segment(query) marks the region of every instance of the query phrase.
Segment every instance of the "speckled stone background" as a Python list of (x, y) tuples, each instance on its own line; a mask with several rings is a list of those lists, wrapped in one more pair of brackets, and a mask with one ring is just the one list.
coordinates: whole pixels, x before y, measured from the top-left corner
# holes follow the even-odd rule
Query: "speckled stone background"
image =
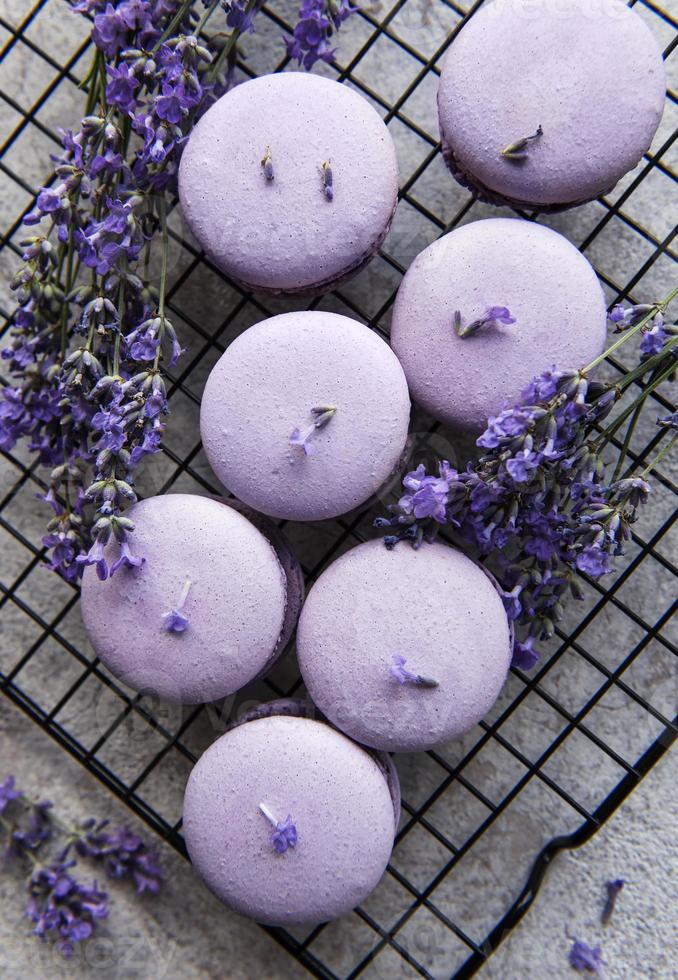
[[(392, 869), (363, 908), (383, 928), (390, 929), (413, 901), (403, 878), (416, 890), (425, 888), (486, 819), (488, 828), (430, 894), (437, 908), (480, 942), (519, 891), (534, 855), (547, 840), (580, 826), (582, 814), (553, 789), (561, 786), (583, 810), (593, 810), (624, 772), (595, 742), (601, 740), (632, 764), (662, 729), (660, 718), (674, 716), (677, 689), (674, 659), (662, 641), (647, 638), (645, 629), (664, 618), (676, 589), (661, 559), (676, 557), (675, 537), (665, 535), (650, 555), (630, 545), (611, 600), (564, 651), (554, 642), (550, 667), (535, 686), (514, 673), (487, 721), (503, 720), (458, 778), (444, 783), (446, 775), (484, 735), (480, 727), (434, 755), (398, 757), (405, 807)], [(567, 954), (573, 936), (603, 944), (609, 978), (671, 977), (670, 949), (677, 941), (671, 910), (670, 870), (676, 868), (675, 824), (678, 806), (674, 755), (651, 773), (614, 819), (581, 851), (558, 858), (533, 909), (483, 971), (490, 978), (568, 977)], [(169, 878), (162, 899), (137, 901), (117, 882), (109, 888), (115, 903), (110, 919), (68, 967), (28, 934), (15, 870), (0, 873), (0, 971), (3, 977), (281, 977), (301, 975), (305, 971), (257, 926), (232, 916), (207, 893), (185, 861), (162, 845)], [(138, 780), (137, 797), (172, 823), (179, 819), (189, 760), (174, 750), (141, 779), (166, 742), (134, 713), (106, 741), (101, 738), (120, 711), (122, 701), (89, 670), (71, 698), (59, 702), (92, 662), (72, 590), (35, 562), (0, 612), (0, 672), (16, 671), (15, 682), (81, 742), (128, 784)], [(197, 402), (207, 374), (226, 343), (265, 314), (291, 308), (286, 301), (246, 302), (175, 243), (172, 253), (173, 311), (191, 368), (172, 394), (172, 417), (166, 440), (170, 455), (155, 460), (140, 482), (144, 494), (160, 491), (177, 468), (172, 456), (191, 460), (171, 489), (199, 492), (195, 476), (212, 479), (197, 441)], [(585, 249), (614, 299), (612, 284), (629, 288), (636, 302), (662, 297), (676, 282), (674, 254), (666, 251), (635, 277), (669, 233), (677, 210), (671, 177), (656, 167)], [(388, 124), (397, 146), (402, 184), (409, 184), (384, 250), (403, 267), (439, 233), (439, 227), (412, 205), (413, 200), (448, 223), (469, 203), (469, 195), (449, 178), (438, 154), (418, 173), (432, 147), (402, 121), (404, 117), (436, 140), (435, 73), (422, 71), (421, 81)], [(124, 807), (5, 699), (0, 698), (0, 776), (14, 770), (28, 789), (50, 795), (72, 820), (93, 813), (141, 828)], [(1, 138), (21, 127), (0, 168), (0, 222), (4, 233), (31, 200), (31, 191), (49, 176), (49, 154), (55, 147), (45, 130), (77, 121), (82, 99), (75, 85), (66, 79), (27, 125), (7, 100), (0, 100)], [(67, 65), (85, 36), (85, 23), (60, 0), (48, 0), (0, 65), (0, 89), (27, 111), (53, 83), (59, 70), (36, 54), (31, 45), (45, 49), (58, 67)], [(394, 937), (434, 978), (450, 977), (469, 951), (422, 903)], [(469, 4), (450, 5), (439, 0), (411, 0), (390, 19), (389, 31), (431, 58)], [(400, 278), (398, 269), (381, 257), (337, 295), (322, 299), (321, 307), (354, 316), (358, 309), (388, 330), (388, 299)], [(421, 72), (421, 64), (383, 35), (363, 56), (352, 74), (391, 104)], [(321, 931), (310, 951), (338, 976), (348, 976), (378, 938), (366, 920), (355, 913)], [(340, 545), (334, 525), (288, 525), (285, 530), (307, 568), (316, 570), (357, 541), (350, 533)], [(1, 516), (38, 547), (46, 513), (28, 480), (6, 502)], [(281, 58), (280, 28), (266, 18), (242, 47), (252, 71), (269, 71)], [(543, 221), (581, 246), (608, 209), (600, 202)], [(0, 525), (0, 580), (7, 587), (23, 574), (32, 555)], [(647, 542), (672, 513), (675, 498), (660, 481), (636, 529)], [(339, 65), (348, 65), (374, 31), (368, 20), (353, 17), (340, 34)], [(201, 714), (181, 737), (191, 751), (200, 752), (216, 735), (225, 720), (214, 710)], [(399, 978), (417, 974), (387, 945), (363, 973), (367, 977)], [(607, 928), (597, 925), (604, 879), (621, 875), (630, 881)], [(465, 451), (440, 432), (427, 442), (428, 419), (414, 417), (420, 450), (459, 459)], [(0, 51), (10, 36), (1, 21), (17, 26), (34, 6), (26, 0), (1, 0)], [(54, 636), (39, 643), (41, 630), (24, 612), (26, 602), (84, 655), (79, 663)], [(0, 307), (12, 308), (6, 283), (18, 261), (9, 247), (0, 254)], [(574, 630), (602, 596), (587, 585), (585, 602), (569, 608), (565, 630)], [(674, 31), (647, 3), (636, 6), (665, 48)], [(631, 446), (638, 453), (655, 432), (653, 409), (645, 413)], [(160, 705), (157, 709), (166, 730), (175, 733), (186, 719), (180, 709)], [(282, 690), (292, 683), (297, 667), (291, 652), (272, 676)], [(260, 685), (224, 707), (225, 717), (271, 691)], [(0, 481), (2, 499), (15, 485), (21, 470), (3, 460)], [(669, 102), (654, 149), (676, 128), (677, 106)], [(464, 211), (462, 221), (511, 212), (476, 204)], [(440, 787), (422, 822), (410, 826), (411, 815)], [(386, 18), (392, 7), (382, 0), (366, 8), (371, 18)], [(633, 650), (638, 652), (619, 682), (607, 680)], [(274, 9), (291, 21), (295, 3), (275, 0)], [(594, 694), (600, 695), (575, 730), (571, 723)], [(355, 533), (368, 537), (371, 513), (355, 524)], [(606, 201), (613, 204), (634, 179), (630, 174)], [(85, 74), (87, 55), (69, 66), (77, 78)], [(678, 155), (674, 147), (661, 158), (675, 172)], [(662, 465), (665, 478), (676, 480), (676, 460)], [(530, 779), (528, 769), (560, 738)], [(509, 804), (506, 795), (524, 778), (522, 789)], [(676, 628), (667, 622), (662, 633), (675, 641)], [(640, 706), (635, 696), (648, 700), (657, 716)], [(661, 5), (676, 18), (677, 0)], [(207, 341), (189, 325), (190, 319), (208, 333)], [(173, 227), (185, 233), (177, 210)], [(38, 642), (30, 661), (21, 659)]]

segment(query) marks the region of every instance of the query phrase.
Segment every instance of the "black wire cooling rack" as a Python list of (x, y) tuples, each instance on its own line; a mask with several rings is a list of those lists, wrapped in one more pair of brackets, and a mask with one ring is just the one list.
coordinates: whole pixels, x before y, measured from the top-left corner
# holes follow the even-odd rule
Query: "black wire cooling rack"
[[(466, 977), (476, 972), (532, 903), (548, 864), (559, 849), (578, 846), (594, 834), (674, 741), (675, 646), (668, 637), (676, 572), (669, 544), (676, 494), (667, 458), (653, 474), (655, 493), (618, 570), (601, 584), (582, 579), (586, 600), (572, 608), (538, 669), (530, 675), (514, 670), (496, 707), (472, 733), (443, 751), (397, 758), (403, 786), (403, 815), (391, 863), (377, 892), (348, 918), (311, 930), (269, 930), (311, 973), (321, 977), (389, 976)], [(125, 689), (94, 659), (83, 635), (77, 606), (78, 591), (44, 570), (40, 536), (47, 516), (34, 496), (45, 489), (44, 476), (24, 448), (5, 455), (0, 510), (3, 627), (0, 649), (0, 687), (3, 693), (182, 854), (181, 819), (182, 785), (196, 757), (236, 714), (255, 700), (303, 694), (293, 655), (286, 656), (268, 679), (220, 705), (184, 710), (156, 704)], [(441, 57), (463, 24), (482, 5), (440, 0), (380, 0), (347, 22), (339, 37), (338, 63), (320, 70), (356, 88), (379, 110), (395, 138), (401, 164), (400, 205), (392, 232), (371, 267), (336, 293), (310, 303), (357, 317), (387, 337), (389, 313), (400, 278), (414, 255), (437, 236), (466, 221), (496, 213), (452, 182), (441, 162), (433, 101)], [(87, 25), (59, 0), (9, 3), (0, 16), (0, 91), (4, 138), (0, 152), (6, 227), (0, 244), (3, 278), (17, 263), (22, 218), (34, 205), (37, 185), (51, 182), (48, 154), (58, 142), (56, 129), (79, 119), (82, 94), (76, 91), (88, 58)], [(188, 352), (170, 380), (171, 416), (164, 455), (153, 460), (143, 487), (145, 492), (218, 492), (198, 442), (197, 413), (202, 385), (214, 361), (238, 332), (291, 304), (247, 295), (204, 259), (182, 227), (177, 208), (173, 213), (173, 277), (169, 306)], [(648, 301), (668, 293), (678, 257), (672, 249), (676, 174), (671, 167), (678, 99), (669, 91), (664, 120), (653, 149), (611, 195), (564, 215), (541, 219), (566, 234), (593, 262), (611, 301)], [(338, 521), (312, 525), (283, 525), (302, 562), (308, 585), (341, 552), (370, 536), (375, 509)], [(279, 35), (293, 23), (294, 5), (274, 0), (259, 17), (258, 35), (243, 42), (242, 78), (289, 67)], [(653, 422), (672, 408), (661, 393), (652, 400), (628, 447), (627, 473), (638, 472), (652, 458), (665, 434)], [(664, 46), (667, 60), (678, 42), (676, 19), (651, 0), (634, 4)], [(444, 431), (423, 416), (415, 415), (418, 454), (455, 454)], [(11, 296), (3, 298), (4, 333), (11, 327)], [(613, 375), (625, 366), (613, 358), (605, 368)]]

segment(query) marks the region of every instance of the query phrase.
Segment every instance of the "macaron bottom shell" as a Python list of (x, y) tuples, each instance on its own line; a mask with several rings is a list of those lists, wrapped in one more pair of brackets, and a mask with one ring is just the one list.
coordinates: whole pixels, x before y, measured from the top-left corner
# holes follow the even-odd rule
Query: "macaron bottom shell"
[[(249, 282), (241, 277), (236, 277), (232, 272), (228, 273), (230, 279), (243, 289), (248, 292), (271, 296), (295, 296), (311, 299), (316, 298), (341, 287), (367, 268), (384, 242), (390, 230), (397, 208), (397, 200), (391, 215), (380, 234), (376, 236), (373, 243), (358, 259), (355, 263), (349, 265), (333, 277), (303, 286), (278, 288)], [(205, 249), (206, 255), (214, 261), (214, 257), (210, 255), (209, 245)]]
[[(449, 141), (445, 136), (441, 136), (441, 151), (446, 164), (451, 174), (459, 184), (472, 192), (474, 197), (479, 201), (499, 207), (506, 206), (530, 211), (534, 213), (553, 214), (569, 210), (587, 203), (596, 198), (586, 197), (573, 201), (548, 204), (524, 200), (503, 195), (482, 183), (478, 178), (462, 168)], [(615, 188), (615, 181), (610, 186), (598, 192), (595, 197), (609, 194)]]

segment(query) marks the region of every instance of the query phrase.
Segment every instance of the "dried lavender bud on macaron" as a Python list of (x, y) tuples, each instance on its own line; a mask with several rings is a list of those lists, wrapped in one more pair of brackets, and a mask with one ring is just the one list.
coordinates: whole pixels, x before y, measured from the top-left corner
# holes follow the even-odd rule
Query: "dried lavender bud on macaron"
[(514, 0), (493, 0), (476, 11), (451, 44), (443, 62), (438, 94), (439, 119), (444, 157), (455, 178), (486, 201), (541, 210), (559, 210), (587, 201), (611, 190), (626, 173), (633, 170), (650, 147), (664, 109), (666, 77), (660, 48), (643, 18), (621, 0), (573, 0), (523, 4)]
[(271, 293), (323, 293), (367, 264), (386, 237), (397, 204), (398, 174), (394, 144), (385, 123), (367, 101), (347, 86), (309, 73), (286, 72), (263, 76), (239, 85), (216, 102), (194, 128), (180, 162), (179, 188), (182, 207), (188, 223), (210, 258), (229, 276), (252, 290)]

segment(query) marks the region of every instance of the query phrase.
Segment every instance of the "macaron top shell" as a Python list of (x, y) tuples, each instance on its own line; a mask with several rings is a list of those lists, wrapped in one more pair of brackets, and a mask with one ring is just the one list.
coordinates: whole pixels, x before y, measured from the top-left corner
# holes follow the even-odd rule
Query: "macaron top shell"
[[(248, 286), (276, 291), (293, 292), (330, 282), (359, 266), (384, 238), (397, 204), (398, 175), (394, 144), (384, 122), (366, 100), (345, 85), (309, 73), (288, 72), (260, 77), (238, 86), (216, 102), (196, 126), (182, 155), (178, 187), (184, 214), (201, 245), (220, 268)], [(333, 198), (330, 202), (325, 194), (323, 165), (331, 163)], [(273, 178), (267, 180), (262, 164), (269, 152)]]
[[(299, 620), (297, 638), (299, 664), (307, 689), (320, 710), (346, 734), (367, 745), (387, 751), (417, 751), (432, 748), (471, 729), (497, 700), (511, 661), (511, 633), (503, 605), (494, 583), (481, 568), (462, 553), (440, 543), (424, 544), (417, 550), (402, 542), (389, 552), (381, 540), (360, 544), (329, 566), (310, 591)], [(406, 670), (437, 683), (437, 687), (400, 682), (392, 671), (395, 656), (404, 657)]]
[[(214, 472), (233, 494), (264, 514), (296, 520), (316, 520), (338, 516), (365, 502), (394, 471), (406, 444), (410, 410), (409, 395), (403, 370), (388, 345), (366, 326), (337, 314), (318, 311), (283, 314), (259, 323), (245, 331), (228, 348), (210, 374), (202, 397), (201, 430), (205, 451)], [(301, 446), (289, 444), (293, 430), (307, 431), (314, 421), (312, 409), (329, 405), (336, 409), (329, 421), (308, 437), (309, 456)]]
[[(172, 494), (149, 498), (134, 505), (127, 513), (136, 526), (131, 539), (133, 551), (145, 559), (140, 568), (120, 568), (110, 580), (100, 582), (92, 566), (85, 569), (82, 587), (82, 613), (85, 627), (97, 655), (115, 675), (138, 691), (153, 693), (166, 700), (192, 704), (215, 700), (239, 690), (272, 662), (284, 624), (287, 588), (285, 575), (271, 544), (246, 518), (227, 505), (210, 498), (184, 494)], [(176, 608), (189, 621), (184, 633), (167, 631), (165, 616)]]
[[(586, 258), (564, 237), (540, 224), (514, 219), (497, 218), (469, 223), (440, 238), (417, 256), (402, 281), (394, 306), (390, 342), (405, 371), (412, 398), (439, 420), (467, 431), (481, 431), (489, 416), (497, 414), (506, 402), (514, 403), (533, 377), (555, 365), (561, 369), (583, 367), (602, 352), (606, 340), (607, 321), (604, 295), (596, 274)], [(509, 325), (489, 324), (472, 335), (460, 338), (454, 330), (455, 311), (459, 311), (467, 325), (483, 315), (492, 306), (507, 307), (517, 322)]]
[[(317, 923), (342, 916), (362, 901), (377, 885), (388, 863), (394, 840), (393, 802), (384, 774), (371, 755), (326, 724), (300, 717), (274, 716), (248, 722), (228, 731), (204, 753), (190, 775), (184, 801), (183, 826), (190, 859), (210, 889), (233, 909), (262, 923), (277, 925)], [(297, 833), (297, 844), (278, 854), (271, 842), (272, 826), (260, 810), (261, 803), (280, 823), (290, 816)]]
[[(504, 199), (528, 205), (566, 205), (585, 201), (611, 189), (624, 174), (633, 169), (650, 145), (663, 113), (666, 79), (661, 53), (651, 32), (638, 14), (619, 0), (568, 0), (564, 2), (521, 3), (516, 0), (495, 0), (477, 11), (453, 42), (443, 62), (438, 98), (441, 134), (460, 171)], [(536, 132), (541, 125), (544, 135), (530, 143), (526, 158), (512, 161), (501, 154), (509, 145)]]

